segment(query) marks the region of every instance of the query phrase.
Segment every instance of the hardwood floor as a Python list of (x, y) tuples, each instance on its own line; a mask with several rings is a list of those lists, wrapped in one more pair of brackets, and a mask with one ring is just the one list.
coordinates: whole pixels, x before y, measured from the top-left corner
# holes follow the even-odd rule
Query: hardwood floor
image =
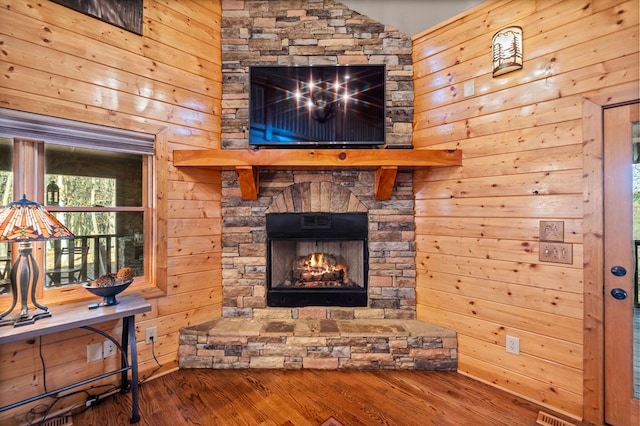
[[(319, 426), (332, 416), (345, 426), (358, 425), (436, 425), (440, 426), (481, 425), (535, 425), (539, 410), (550, 412), (534, 404), (453, 372), (379, 371), (341, 371), (307, 370), (292, 371), (270, 370), (224, 370), (195, 369), (176, 371), (143, 384), (140, 389), (140, 426), (185, 425), (246, 425)], [(72, 417), (74, 425), (124, 425), (129, 423), (131, 404), (130, 395), (117, 395)]]

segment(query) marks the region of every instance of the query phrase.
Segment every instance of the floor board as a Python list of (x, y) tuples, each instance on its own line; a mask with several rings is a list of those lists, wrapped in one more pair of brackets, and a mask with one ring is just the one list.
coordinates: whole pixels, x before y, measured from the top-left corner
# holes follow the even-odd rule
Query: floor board
[[(451, 426), (470, 425), (514, 426), (535, 425), (540, 407), (530, 402), (453, 372), (390, 371), (258, 370), (223, 370), (195, 369), (177, 371), (140, 385), (140, 426), (212, 425), (319, 426), (332, 416), (345, 426), (358, 425), (395, 425), (402, 426), (425, 425)], [(115, 396), (72, 417), (75, 425), (123, 425), (129, 423), (131, 405), (129, 394)]]

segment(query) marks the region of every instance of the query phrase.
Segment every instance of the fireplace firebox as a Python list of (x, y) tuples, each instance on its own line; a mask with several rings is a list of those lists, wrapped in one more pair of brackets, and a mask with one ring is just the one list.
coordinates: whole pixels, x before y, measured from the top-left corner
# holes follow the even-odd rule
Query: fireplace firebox
[(266, 215), (267, 247), (267, 305), (273, 307), (332, 306), (359, 307), (367, 306), (368, 248), (368, 222), (366, 213), (275, 213)]

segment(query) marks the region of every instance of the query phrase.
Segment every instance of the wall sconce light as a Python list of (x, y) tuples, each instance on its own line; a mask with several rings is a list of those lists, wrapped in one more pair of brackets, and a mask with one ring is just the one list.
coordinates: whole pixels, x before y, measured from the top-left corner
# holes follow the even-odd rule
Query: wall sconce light
[(523, 49), (522, 45), (523, 41), (522, 32), (522, 28), (518, 26), (513, 26), (502, 29), (494, 35), (492, 40), (493, 58), (493, 78), (517, 70), (522, 69), (523, 65)]

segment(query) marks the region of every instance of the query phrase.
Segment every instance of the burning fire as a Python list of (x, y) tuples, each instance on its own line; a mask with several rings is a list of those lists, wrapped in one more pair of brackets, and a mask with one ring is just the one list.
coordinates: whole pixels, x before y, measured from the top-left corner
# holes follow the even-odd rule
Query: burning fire
[(324, 253), (311, 253), (308, 262), (304, 265), (307, 266), (308, 270), (323, 270), (324, 272), (328, 272), (333, 270), (326, 261), (325, 258)]
[(340, 263), (337, 257), (331, 254), (316, 252), (298, 258), (294, 266), (290, 278), (286, 281), (297, 286), (333, 286), (350, 285), (351, 283), (347, 274), (347, 268), (344, 264)]

